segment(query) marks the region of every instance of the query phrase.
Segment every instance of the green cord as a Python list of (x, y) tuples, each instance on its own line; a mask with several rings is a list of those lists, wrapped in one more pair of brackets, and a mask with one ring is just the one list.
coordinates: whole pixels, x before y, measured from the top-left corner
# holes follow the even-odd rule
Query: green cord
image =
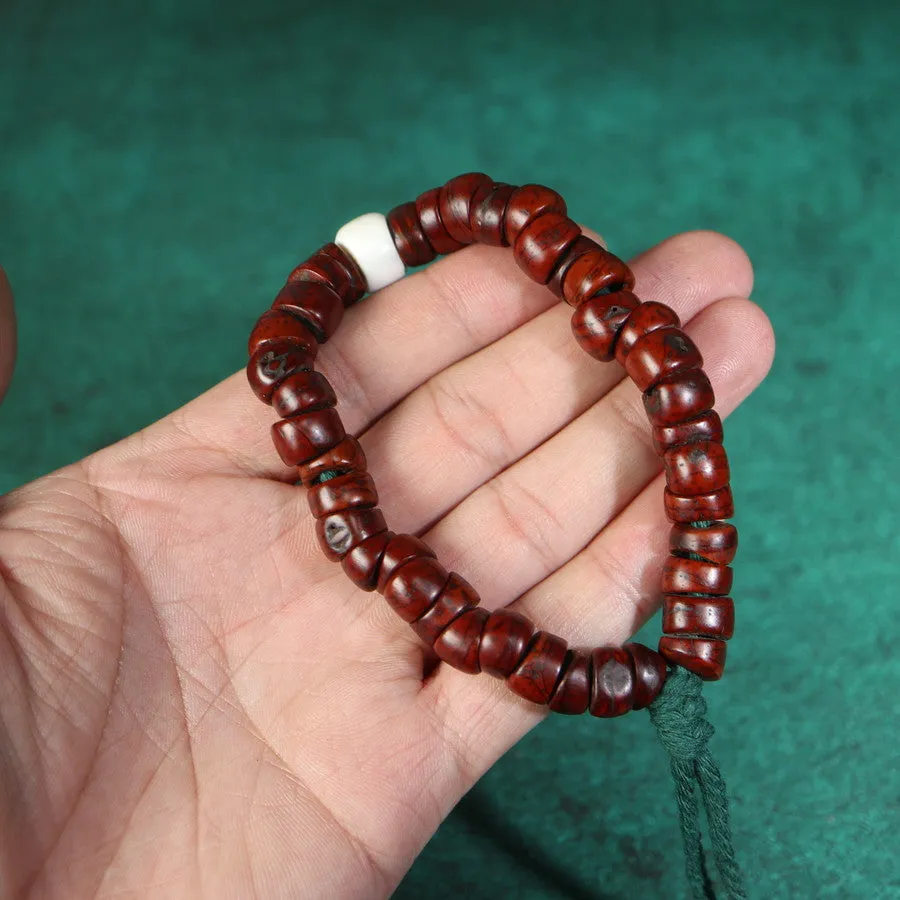
[(707, 707), (702, 695), (702, 681), (700, 677), (682, 668), (676, 668), (670, 675), (661, 693), (648, 709), (660, 741), (669, 753), (685, 853), (687, 876), (695, 900), (716, 900), (716, 895), (703, 850), (699, 819), (701, 801), (705, 810), (714, 858), (723, 894), (729, 900), (746, 900), (742, 874), (735, 858), (730, 829), (726, 785), (718, 766), (708, 749), (708, 743), (715, 731), (707, 719)]

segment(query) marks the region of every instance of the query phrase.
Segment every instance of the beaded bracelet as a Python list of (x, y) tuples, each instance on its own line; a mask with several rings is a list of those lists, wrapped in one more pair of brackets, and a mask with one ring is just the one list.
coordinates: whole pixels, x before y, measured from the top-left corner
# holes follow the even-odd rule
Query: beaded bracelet
[[(515, 186), (494, 182), (482, 173), (468, 173), (393, 209), (387, 216), (369, 212), (341, 227), (336, 238), (294, 269), (269, 310), (261, 316), (250, 335), (248, 377), (255, 394), (282, 417), (271, 429), (275, 445), (285, 465), (299, 468), (322, 549), (363, 591), (377, 590), (441, 660), (462, 671), (503, 677), (513, 693), (558, 713), (610, 717), (646, 707), (659, 695), (667, 678), (667, 665), (682, 667), (706, 680), (720, 679), (733, 626), (732, 562), (737, 546), (731, 491), (721, 422), (700, 353), (671, 308), (659, 302), (640, 302), (633, 292), (634, 277), (624, 262), (581, 232), (558, 193), (540, 185)], [(640, 390), (666, 476), (665, 511), (672, 524), (668, 558), (662, 573), (663, 633), (657, 652), (638, 643), (584, 650), (570, 649), (565, 639), (538, 629), (523, 615), (506, 609), (487, 612), (474, 588), (455, 572), (448, 572), (419, 537), (389, 531), (359, 442), (344, 431), (332, 386), (313, 366), (318, 348), (336, 332), (347, 306), (403, 277), (406, 270), (473, 243), (512, 247), (515, 260), (525, 273), (573, 306), (572, 329), (578, 344), (596, 360), (617, 360)]]

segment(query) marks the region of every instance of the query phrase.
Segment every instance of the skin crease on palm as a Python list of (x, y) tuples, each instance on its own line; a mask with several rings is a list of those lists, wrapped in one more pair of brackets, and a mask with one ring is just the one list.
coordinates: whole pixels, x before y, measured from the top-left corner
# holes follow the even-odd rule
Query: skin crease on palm
[[(545, 714), (488, 676), (466, 676), (432, 660), (380, 596), (359, 591), (318, 550), (305, 497), (270, 445), (271, 410), (258, 402), (239, 372), (169, 417), (102, 451), (0, 498), (0, 894), (6, 897), (217, 897), (378, 898), (388, 896), (454, 803)], [(361, 436), (391, 529), (422, 534), (447, 567), (469, 579), (490, 609), (511, 603), (576, 646), (622, 643), (657, 607), (656, 586), (666, 543), (661, 477), (637, 390), (616, 364), (597, 364), (578, 348), (568, 327), (571, 310), (519, 272), (509, 250), (473, 246), (397, 283), (348, 312), (339, 334), (319, 352), (320, 369), (334, 382), (347, 431)], [(672, 304), (701, 348), (722, 415), (731, 412), (766, 376), (775, 347), (765, 313), (748, 300), (753, 273), (743, 251), (723, 236), (698, 231), (672, 238), (633, 261), (639, 296)], [(6, 278), (0, 279), (0, 368), (8, 381), (15, 332)]]

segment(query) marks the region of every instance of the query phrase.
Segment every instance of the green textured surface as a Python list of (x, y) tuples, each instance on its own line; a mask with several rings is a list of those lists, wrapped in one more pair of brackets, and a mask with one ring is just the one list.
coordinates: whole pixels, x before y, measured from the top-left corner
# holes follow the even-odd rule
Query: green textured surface
[[(385, 209), (458, 171), (482, 169), (510, 181), (539, 180), (560, 188), (576, 217), (596, 226), (625, 254), (677, 231), (703, 226), (728, 232), (744, 244), (757, 266), (756, 298), (774, 321), (780, 347), (770, 380), (728, 425), (743, 547), (736, 588), (742, 612), (726, 680), (706, 692), (718, 733), (713, 745), (732, 788), (735, 837), (755, 898), (900, 898), (897, 605), (900, 481), (896, 476), (900, 315), (898, 292), (900, 112), (900, 11), (892, 3), (679, 2), (540, 4), (341, 4), (170, 2), (147, 4), (13, 0), (0, 6), (0, 256), (17, 291), (21, 344), (18, 373), (0, 416), (0, 491), (68, 462), (155, 419), (242, 365), (245, 333), (297, 257), (362, 210)], [(681, 860), (667, 771), (645, 715), (610, 722), (553, 720), (536, 730), (499, 764), (448, 820), (399, 889), (399, 898), (668, 898), (682, 895)]]

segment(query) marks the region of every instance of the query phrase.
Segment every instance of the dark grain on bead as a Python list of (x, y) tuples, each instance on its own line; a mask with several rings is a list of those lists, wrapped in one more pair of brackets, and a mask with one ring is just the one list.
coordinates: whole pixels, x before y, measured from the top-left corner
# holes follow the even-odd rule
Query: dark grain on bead
[(345, 573), (355, 585), (366, 591), (372, 591), (376, 588), (377, 577), (386, 546), (395, 533), (389, 531), (385, 531), (364, 540), (346, 554), (341, 562), (342, 567)]
[(559, 193), (542, 185), (529, 184), (520, 187), (513, 191), (507, 204), (504, 216), (504, 227), (506, 239), (510, 245), (514, 245), (519, 233), (535, 218), (546, 213), (557, 213), (563, 215), (567, 213), (566, 203)]
[(272, 404), (278, 415), (284, 418), (303, 412), (327, 408), (335, 406), (337, 399), (333, 388), (324, 375), (315, 371), (300, 371), (286, 378), (273, 393)]
[(586, 235), (582, 234), (567, 248), (547, 284), (548, 287), (555, 296), (562, 298), (563, 294), (563, 282), (566, 274), (576, 260), (588, 252), (604, 249), (601, 245)]
[(435, 558), (435, 552), (420, 539), (413, 535), (405, 534), (397, 534), (389, 543), (383, 558), (377, 585), (378, 592), (384, 591), (387, 582), (397, 569), (406, 562), (415, 558), (422, 557)]
[(662, 629), (665, 634), (676, 635), (695, 635), (728, 640), (734, 635), (734, 605), (731, 597), (687, 597), (675, 594), (664, 595)]
[(664, 505), (667, 517), (671, 522), (688, 524), (700, 521), (711, 521), (728, 519), (734, 516), (734, 507), (733, 496), (729, 485), (711, 493), (691, 496), (682, 496), (673, 494), (667, 487), (664, 491)]
[(571, 321), (571, 327), (575, 338), (580, 347), (595, 359), (606, 362), (612, 360), (617, 337), (620, 330), (632, 312), (639, 304), (638, 300), (630, 291), (622, 291), (613, 294), (597, 295), (583, 302), (574, 310)]
[(493, 246), (508, 246), (504, 228), (506, 207), (510, 198), (517, 188), (511, 185), (496, 182), (490, 190), (482, 188), (473, 196), (470, 211), (470, 224), (474, 240), (480, 243)]
[(733, 524), (725, 522), (714, 522), (706, 527), (699, 527), (687, 524), (677, 524), (672, 526), (669, 538), (669, 549), (675, 555), (693, 554), (714, 563), (725, 564), (731, 563), (735, 557), (738, 545), (738, 532)]
[(458, 616), (467, 610), (477, 606), (480, 602), (480, 597), (472, 586), (463, 577), (451, 571), (448, 580), (437, 599), (428, 611), (412, 623), (412, 628), (425, 643), (431, 646), (445, 628)]
[(299, 466), (298, 475), (304, 486), (310, 487), (323, 473), (333, 471), (342, 472), (366, 470), (366, 459), (363, 449), (356, 439), (352, 437), (347, 437), (321, 454)]
[(356, 264), (343, 249), (334, 243), (329, 243), (295, 268), (288, 277), (288, 283), (296, 281), (310, 281), (326, 284), (339, 295), (344, 306), (350, 306), (361, 298), (365, 292), (365, 282)]
[[(435, 558), (428, 556), (418, 556), (407, 561), (395, 569), (381, 592), (387, 601), (399, 616), (407, 622), (413, 622), (427, 612), (437, 599), (448, 580), (450, 574)], [(385, 556), (391, 551), (389, 543)]]
[(624, 367), (627, 356), (638, 341), (646, 335), (663, 328), (680, 326), (680, 320), (677, 314), (667, 305), (653, 301), (647, 301), (640, 304), (629, 319), (627, 324), (621, 331), (616, 349), (616, 358)]
[(652, 430), (653, 445), (657, 453), (661, 455), (671, 448), (696, 441), (709, 440), (723, 442), (723, 428), (721, 418), (714, 410), (709, 410), (699, 416), (688, 421), (668, 426), (655, 426)]
[(536, 704), (545, 704), (549, 702), (559, 678), (568, 648), (567, 642), (561, 638), (545, 631), (538, 631), (532, 639), (520, 663), (507, 678), (507, 684), (511, 690), (519, 696)]
[(515, 242), (513, 251), (515, 260), (521, 269), (533, 280), (541, 284), (546, 284), (561, 261), (566, 251), (577, 239), (581, 233), (579, 226), (566, 216), (556, 213), (546, 213), (535, 218), (521, 230)]
[(684, 668), (709, 681), (720, 679), (724, 670), (727, 652), (727, 645), (724, 641), (713, 639), (674, 637), (676, 636), (663, 636), (659, 643), (659, 651), (670, 664)]
[(622, 290), (632, 290), (634, 286), (634, 277), (630, 269), (621, 259), (598, 245), (597, 249), (591, 250), (579, 257), (570, 265), (562, 282), (563, 297), (569, 305), (577, 307), (582, 302), (600, 292), (614, 292)]
[(730, 470), (727, 455), (722, 443), (710, 441), (698, 441), (691, 444), (674, 448), (664, 453), (663, 460), (667, 484), (672, 493), (683, 496), (690, 496), (710, 493), (727, 485), (730, 480)]
[(480, 650), (480, 664), (483, 671), (495, 677), (506, 678), (514, 671), (522, 659), (535, 632), (534, 625), (524, 616), (512, 610), (500, 609), (493, 612), (487, 623), (482, 639)]
[(471, 674), (480, 673), (479, 650), (484, 628), (490, 613), (481, 607), (475, 607), (456, 617), (440, 634), (433, 644), (434, 651), (441, 660), (461, 671)]
[(396, 248), (405, 266), (412, 267), (423, 265), (433, 260), (436, 256), (423, 231), (417, 214), (415, 202), (411, 201), (393, 208), (386, 216), (389, 230)]
[(307, 324), (285, 310), (268, 310), (260, 316), (251, 333), (248, 343), (248, 355), (252, 356), (260, 349), (266, 350), (273, 348), (276, 344), (280, 346), (289, 341), (298, 347), (304, 348), (315, 355), (318, 349), (318, 342), (314, 334)]
[(639, 643), (626, 643), (624, 648), (632, 658), (635, 676), (633, 695), (632, 710), (639, 710), (645, 708), (658, 696), (664, 685), (667, 675), (666, 662), (660, 654)]
[(356, 508), (370, 508), (376, 506), (378, 502), (377, 491), (372, 477), (367, 472), (350, 472), (330, 479), (308, 489), (307, 498), (312, 515), (317, 518), (347, 509)]
[(306, 463), (340, 442), (346, 434), (339, 416), (335, 409), (321, 409), (280, 420), (272, 426), (272, 435), (276, 450), (286, 465), (297, 466)]
[(589, 654), (579, 651), (569, 650), (558, 682), (549, 703), (549, 708), (554, 712), (567, 715), (579, 715), (584, 713), (589, 705), (591, 689), (591, 663)]
[(324, 343), (336, 332), (344, 314), (344, 303), (340, 295), (328, 285), (322, 282), (297, 280), (286, 284), (280, 291), (272, 305), (272, 310), (284, 310), (306, 322), (320, 343)]
[(707, 411), (712, 409), (715, 404), (714, 391), (708, 378), (700, 369), (678, 373), (665, 379), (643, 395), (644, 408), (653, 426), (666, 426), (675, 425), (694, 418)]
[(591, 715), (604, 718), (620, 716), (632, 709), (635, 681), (634, 663), (630, 654), (623, 648), (596, 648), (591, 652), (592, 666), (592, 686), (589, 710)]
[(440, 217), (439, 202), (440, 188), (434, 188), (419, 195), (415, 202), (417, 214), (421, 228), (428, 242), (437, 254), (442, 255), (452, 253), (465, 245), (451, 237)]
[(480, 188), (493, 186), (493, 180), (483, 173), (474, 172), (461, 175), (450, 180), (439, 191), (439, 207), (441, 219), (449, 235), (455, 240), (463, 244), (472, 244), (474, 238), (470, 222), (470, 206), (474, 193)]
[(679, 328), (670, 327), (651, 332), (638, 340), (633, 346), (625, 361), (626, 372), (640, 391), (647, 391), (661, 380), (678, 372), (701, 368), (703, 361), (701, 353), (692, 340)]
[(382, 510), (377, 509), (357, 509), (334, 513), (315, 522), (316, 535), (320, 545), (327, 558), (333, 561), (339, 561), (350, 551), (368, 538), (387, 530), (386, 524)]
[(730, 592), (733, 581), (733, 571), (730, 567), (695, 559), (671, 556), (665, 562), (662, 574), (661, 587), (662, 593), (693, 593), (717, 595), (724, 595)]
[(265, 403), (271, 403), (276, 388), (285, 380), (297, 372), (312, 369), (316, 352), (289, 339), (276, 342), (268, 343), (261, 347), (251, 356), (247, 368), (247, 378), (254, 393)]

